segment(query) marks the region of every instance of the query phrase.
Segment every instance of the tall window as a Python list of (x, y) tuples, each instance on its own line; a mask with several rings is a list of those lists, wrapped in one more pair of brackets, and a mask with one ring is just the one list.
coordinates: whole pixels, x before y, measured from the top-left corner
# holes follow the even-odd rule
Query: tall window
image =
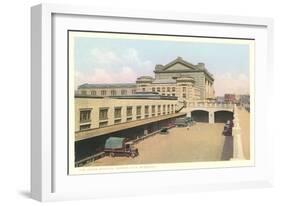
[(111, 96), (116, 96), (116, 90), (111, 90)]
[(157, 92), (160, 92), (160, 87), (157, 87)]
[(92, 90), (91, 93), (91, 95), (95, 96), (96, 95), (96, 91), (94, 90)]
[(162, 87), (162, 92), (165, 92), (165, 87)]
[(99, 120), (108, 120), (108, 108), (100, 108), (99, 115)]
[(172, 87), (172, 92), (175, 92), (175, 87)]
[(141, 106), (137, 106), (136, 111), (137, 120), (138, 119), (142, 118), (141, 117)]
[(163, 105), (163, 114), (166, 114), (166, 105)]
[(86, 122), (90, 122), (91, 120), (91, 109), (85, 109), (84, 111), (84, 109), (80, 111), (80, 121), (81, 123)]
[(184, 98), (186, 98), (186, 94), (185, 93), (181, 96)]
[(136, 92), (136, 90), (134, 88), (132, 91), (132, 94), (135, 94)]
[(170, 87), (167, 87), (167, 92), (170, 92)]
[(174, 105), (171, 105), (171, 113), (175, 112), (174, 111)]
[(145, 107), (145, 117), (148, 117), (149, 115), (149, 106), (147, 104)]
[(121, 90), (121, 95), (127, 95), (127, 90)]
[(120, 118), (121, 118), (121, 113), (122, 107), (116, 107), (114, 111), (114, 117), (115, 119)]
[(127, 108), (127, 116), (132, 116), (132, 107), (130, 106), (128, 107)]
[(183, 87), (183, 92), (186, 92), (186, 87)]
[(152, 110), (151, 113), (152, 111), (152, 116), (155, 116), (155, 105), (152, 105), (151, 110)]
[(153, 86), (152, 91), (153, 92), (155, 92), (155, 88)]
[(127, 108), (127, 112), (126, 110), (127, 117), (127, 121), (131, 121), (132, 119), (132, 107), (130, 106), (128, 107)]
[(170, 105), (167, 105), (167, 114), (171, 113), (170, 112)]
[(106, 90), (102, 90), (101, 93), (102, 96), (106, 96)]
[(158, 113), (157, 111), (158, 115), (161, 115), (161, 105), (158, 105)]

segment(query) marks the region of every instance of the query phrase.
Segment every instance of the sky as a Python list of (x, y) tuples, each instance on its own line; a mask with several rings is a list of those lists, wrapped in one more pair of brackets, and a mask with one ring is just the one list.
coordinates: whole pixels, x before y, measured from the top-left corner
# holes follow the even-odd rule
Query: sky
[(185, 60), (193, 64), (201, 62), (205, 63), (207, 70), (214, 75), (215, 96), (221, 96), (226, 93), (249, 94), (249, 46), (246, 44), (214, 43), (204, 42), (171, 41), (139, 39), (123, 39), (111, 38), (89, 37), (74, 37), (74, 57), (75, 79), (75, 86), (87, 83), (131, 83), (135, 82), (137, 77), (145, 75), (154, 76), (153, 70), (156, 64), (166, 64), (180, 56)]

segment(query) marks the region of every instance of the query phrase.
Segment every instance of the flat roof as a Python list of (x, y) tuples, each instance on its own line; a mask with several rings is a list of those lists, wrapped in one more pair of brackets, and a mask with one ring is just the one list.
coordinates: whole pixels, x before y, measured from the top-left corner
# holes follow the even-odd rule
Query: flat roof
[(83, 84), (78, 87), (78, 89), (83, 89), (100, 88), (136, 88), (136, 83), (116, 83), (100, 84), (91, 84), (85, 83), (87, 84)]
[(167, 96), (161, 95), (157, 93), (153, 93), (149, 92), (151, 93), (138, 93), (130, 95), (111, 96), (97, 96), (91, 95), (75, 94), (75, 98), (81, 98), (98, 99), (139, 99), (156, 100), (176, 100), (179, 98), (175, 96)]
[(135, 120), (128, 122), (123, 123), (105, 127), (87, 130), (83, 131), (79, 131), (75, 132), (75, 141), (78, 141), (92, 138), (103, 135), (108, 134), (115, 132), (140, 126), (147, 124), (152, 123), (163, 120), (171, 118), (173, 118), (181, 116), (186, 115), (186, 113), (174, 113), (176, 114), (160, 115), (162, 116), (153, 117), (145, 119)]

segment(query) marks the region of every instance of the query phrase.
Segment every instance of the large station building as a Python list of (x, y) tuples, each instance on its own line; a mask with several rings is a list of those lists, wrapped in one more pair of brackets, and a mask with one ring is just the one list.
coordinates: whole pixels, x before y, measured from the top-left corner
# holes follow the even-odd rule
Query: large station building
[(212, 74), (208, 72), (203, 62), (196, 65), (190, 63), (184, 60), (180, 57), (176, 58), (176, 59), (165, 65), (156, 64), (154, 71), (155, 77), (147, 76), (142, 76), (137, 78), (135, 83), (102, 84), (89, 84), (87, 83), (79, 86), (77, 92), (82, 95), (97, 96), (114, 96), (125, 95), (123, 96), (134, 94), (137, 92), (156, 92), (164, 96), (173, 96), (178, 97), (178, 101), (203, 101), (207, 100), (214, 99), (215, 95), (214, 88), (214, 79)]
[(75, 96), (75, 157), (78, 162), (90, 156), (97, 154), (103, 150), (106, 139), (112, 136), (119, 137), (125, 137), (132, 140), (144, 137), (158, 131), (163, 127), (169, 127), (177, 118), (187, 116), (182, 110), (185, 106), (184, 102), (207, 101), (214, 98), (214, 91), (213, 87), (214, 79), (212, 75), (208, 72), (203, 63), (194, 65), (178, 57), (173, 61), (165, 65), (156, 65), (154, 72), (156, 76), (142, 76), (136, 79), (136, 83), (100, 84), (84, 84), (79, 86)]

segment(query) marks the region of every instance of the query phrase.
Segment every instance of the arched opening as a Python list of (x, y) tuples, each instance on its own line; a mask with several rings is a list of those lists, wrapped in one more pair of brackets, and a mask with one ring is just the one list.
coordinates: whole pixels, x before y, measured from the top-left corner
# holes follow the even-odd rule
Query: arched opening
[(214, 119), (215, 123), (226, 123), (228, 119), (229, 120), (233, 120), (233, 112), (227, 111), (218, 111), (214, 113)]
[(208, 123), (209, 121), (209, 112), (201, 110), (196, 110), (191, 112), (191, 116), (193, 119), (194, 120), (197, 122), (204, 122)]

